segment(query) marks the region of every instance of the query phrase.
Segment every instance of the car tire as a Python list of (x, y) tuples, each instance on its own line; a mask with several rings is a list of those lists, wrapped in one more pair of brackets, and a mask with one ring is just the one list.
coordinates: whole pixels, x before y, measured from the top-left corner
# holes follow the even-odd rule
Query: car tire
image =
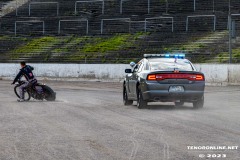
[(126, 88), (124, 85), (123, 90), (123, 102), (125, 106), (130, 105), (134, 104), (133, 103), (133, 101), (132, 100), (128, 100), (128, 97)]
[(142, 93), (140, 89), (138, 89), (137, 96), (138, 96), (137, 99), (137, 105), (138, 109), (142, 109), (146, 107), (147, 107), (147, 101), (143, 100), (143, 98)]
[(202, 97), (202, 98), (194, 102), (193, 103), (193, 108), (197, 109), (202, 108), (203, 108), (204, 104), (204, 97)]
[(180, 107), (184, 105), (184, 102), (180, 101), (181, 102), (175, 102), (175, 106), (178, 107)]

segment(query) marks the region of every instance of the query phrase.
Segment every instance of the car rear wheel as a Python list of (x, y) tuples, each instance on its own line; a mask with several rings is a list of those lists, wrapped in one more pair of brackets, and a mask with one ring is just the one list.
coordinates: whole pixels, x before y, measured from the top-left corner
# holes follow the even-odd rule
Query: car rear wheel
[(133, 103), (133, 101), (132, 100), (128, 100), (128, 97), (125, 85), (123, 88), (123, 102), (125, 106), (128, 105), (132, 105)]
[(137, 96), (138, 96), (137, 99), (137, 105), (138, 109), (142, 109), (146, 107), (147, 107), (147, 101), (143, 100), (143, 98), (142, 93), (140, 89), (138, 89)]
[(178, 107), (180, 107), (184, 105), (184, 102), (180, 101), (181, 102), (175, 102), (175, 106)]
[(202, 97), (202, 98), (198, 100), (195, 102), (193, 102), (193, 108), (197, 109), (202, 108), (203, 108), (204, 104), (204, 97)]

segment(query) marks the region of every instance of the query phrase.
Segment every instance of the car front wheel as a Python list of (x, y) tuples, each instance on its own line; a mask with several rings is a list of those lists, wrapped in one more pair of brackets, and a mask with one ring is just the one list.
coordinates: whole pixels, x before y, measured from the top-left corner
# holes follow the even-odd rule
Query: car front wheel
[(132, 105), (133, 103), (133, 101), (128, 99), (127, 90), (126, 92), (126, 88), (124, 85), (123, 90), (123, 102), (125, 106), (128, 105)]
[(138, 96), (137, 99), (137, 105), (138, 109), (142, 109), (146, 107), (147, 107), (147, 101), (143, 100), (143, 98), (142, 93), (140, 89), (138, 89), (137, 96)]

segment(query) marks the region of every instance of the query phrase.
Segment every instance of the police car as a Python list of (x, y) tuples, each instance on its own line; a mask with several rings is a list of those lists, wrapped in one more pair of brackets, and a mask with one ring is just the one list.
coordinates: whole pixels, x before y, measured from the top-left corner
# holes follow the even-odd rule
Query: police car
[(123, 101), (124, 105), (132, 105), (133, 101), (137, 101), (137, 106), (139, 109), (143, 108), (147, 106), (148, 102), (174, 102), (176, 106), (182, 106), (185, 102), (192, 103), (194, 108), (202, 108), (204, 105), (205, 78), (203, 73), (197, 71), (193, 64), (187, 59), (186, 59), (184, 54), (145, 54), (143, 59), (136, 64), (133, 62), (130, 63), (131, 69), (126, 69), (125, 72), (127, 74), (124, 80), (123, 87)]

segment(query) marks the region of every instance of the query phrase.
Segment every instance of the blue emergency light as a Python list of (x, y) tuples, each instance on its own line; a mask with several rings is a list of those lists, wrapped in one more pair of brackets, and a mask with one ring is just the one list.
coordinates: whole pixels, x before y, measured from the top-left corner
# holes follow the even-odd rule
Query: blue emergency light
[(169, 58), (184, 59), (185, 58), (185, 54), (181, 53), (178, 53), (174, 54), (144, 54), (144, 58)]

